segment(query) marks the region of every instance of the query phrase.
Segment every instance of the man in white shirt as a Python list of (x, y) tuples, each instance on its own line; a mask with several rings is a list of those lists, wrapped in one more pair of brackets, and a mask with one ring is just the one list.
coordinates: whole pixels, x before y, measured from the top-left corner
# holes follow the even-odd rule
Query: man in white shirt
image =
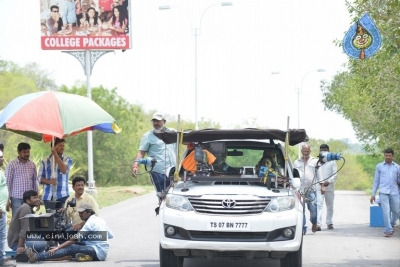
[(72, 222), (72, 229), (76, 231), (81, 229), (85, 223), (80, 217), (77, 208), (74, 207), (68, 207), (68, 203), (74, 198), (76, 199), (76, 206), (78, 207), (83, 203), (87, 203), (92, 206), (96, 216), (99, 216), (99, 208), (98, 204), (94, 198), (83, 190), (85, 190), (85, 186), (86, 180), (82, 177), (75, 177), (72, 181), (72, 187), (75, 193), (70, 195), (65, 204), (67, 220)]
[[(86, 222), (79, 232), (75, 234), (76, 238), (72, 238), (58, 246), (46, 251), (38, 253), (34, 253), (30, 248), (26, 249), (25, 252), (27, 255), (30, 263), (34, 263), (40, 261), (51, 261), (65, 259), (66, 256), (74, 257), (76, 261), (82, 262), (83, 261), (105, 261), (106, 259), (109, 248), (109, 244), (108, 239), (113, 237), (104, 220), (99, 217), (94, 215), (93, 207), (87, 203), (83, 203), (77, 208), (80, 218)], [(78, 243), (78, 241), (86, 241), (82, 242)]]
[(307, 207), (310, 213), (310, 220), (312, 224), (312, 232), (316, 232), (318, 227), (317, 222), (317, 209), (315, 189), (316, 189), (317, 178), (316, 171), (317, 159), (316, 159), (310, 155), (311, 149), (308, 144), (304, 144), (301, 149), (302, 156), (293, 163), (294, 167), (299, 171), (301, 183), (301, 190), (303, 197), (303, 234), (305, 234), (307, 230), (305, 215), (305, 204), (307, 204)]
[[(319, 176), (320, 183), (317, 184), (317, 212), (318, 216), (317, 217), (318, 231), (322, 230), (321, 229), (322, 223), (322, 214), (323, 204), (325, 200), (327, 210), (326, 219), (327, 229), (334, 230), (332, 219), (334, 211), (334, 196), (335, 198), (334, 189), (334, 184), (337, 178), (337, 166), (335, 161), (330, 161), (325, 163), (318, 169), (320, 169)], [(329, 152), (329, 146), (326, 144), (321, 144), (320, 147), (320, 152), (325, 152), (325, 151)]]

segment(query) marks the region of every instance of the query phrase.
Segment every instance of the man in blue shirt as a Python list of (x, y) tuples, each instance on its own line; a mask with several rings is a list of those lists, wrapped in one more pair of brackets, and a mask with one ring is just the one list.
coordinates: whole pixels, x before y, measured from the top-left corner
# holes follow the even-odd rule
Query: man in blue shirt
[[(46, 209), (50, 208), (48, 203), (51, 201), (57, 201), (61, 202), (58, 207), (64, 207), (66, 199), (69, 197), (69, 172), (71, 168), (73, 163), (72, 159), (68, 156), (64, 154), (65, 140), (63, 139), (55, 138), (54, 144), (51, 148), (51, 155), (46, 159), (41, 162), (39, 170), (40, 183), (43, 184), (43, 194), (42, 198), (44, 202)], [(55, 207), (51, 208), (55, 210)]]
[(382, 210), (385, 229), (384, 233), (385, 237), (389, 237), (393, 235), (394, 231), (394, 227), (396, 223), (399, 216), (399, 191), (397, 181), (398, 183), (399, 171), (399, 165), (393, 161), (394, 151), (390, 148), (384, 149), (384, 157), (385, 161), (377, 165), (375, 174), (371, 196), (370, 201), (371, 205), (375, 200), (375, 195), (379, 187), (379, 195), (381, 203)]
[(166, 120), (163, 114), (157, 111), (152, 118), (153, 129), (143, 135), (139, 146), (139, 150), (137, 154), (134, 162), (132, 166), (132, 173), (133, 177), (136, 177), (138, 169), (138, 162), (137, 162), (139, 158), (144, 158), (146, 154), (152, 157), (157, 161), (156, 163), (150, 172), (151, 177), (156, 190), (159, 197), (161, 200), (161, 192), (170, 186), (170, 181), (167, 176), (166, 173), (169, 167), (174, 167), (176, 164), (176, 144), (166, 144), (154, 134), (155, 131), (160, 132), (167, 132), (172, 130), (165, 127)]
[[(46, 252), (35, 253), (29, 248), (25, 250), (30, 263), (34, 263), (40, 261), (46, 261), (63, 260), (72, 256), (79, 262), (88, 261), (102, 261), (106, 260), (107, 255), (109, 248), (108, 238), (112, 238), (113, 236), (111, 232), (108, 228), (104, 220), (97, 216), (93, 216), (95, 213), (92, 206), (87, 203), (82, 203), (77, 209), (82, 220), (86, 222), (79, 232), (74, 235), (76, 238), (72, 238), (58, 246), (53, 248)], [(85, 240), (83, 242), (77, 242)]]

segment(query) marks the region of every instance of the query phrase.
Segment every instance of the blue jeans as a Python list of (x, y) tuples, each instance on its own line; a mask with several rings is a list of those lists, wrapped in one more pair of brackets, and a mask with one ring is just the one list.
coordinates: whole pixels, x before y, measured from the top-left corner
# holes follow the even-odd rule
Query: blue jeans
[[(170, 184), (170, 179), (167, 179), (166, 175), (164, 174), (159, 173), (155, 172), (150, 172), (151, 177), (154, 185), (156, 189), (157, 193), (160, 192), (162, 192), (162, 190), (166, 190), (166, 188), (168, 188)], [(166, 181), (166, 187), (164, 187), (164, 181)]]
[(12, 216), (13, 218), (15, 214), (19, 208), (23, 203), (23, 199), (22, 199), (11, 197), (11, 206), (12, 212)]
[(25, 241), (25, 246), (31, 248), (32, 250), (33, 251), (38, 253), (41, 252), (45, 251), (47, 245), (47, 241)]
[(7, 234), (6, 232), (7, 222), (7, 216), (6, 211), (3, 211), (0, 220), (0, 263), (1, 263), (6, 259), (5, 250), (5, 246)]
[(317, 209), (316, 196), (315, 192), (313, 192), (309, 194), (310, 203), (305, 203), (305, 199), (303, 197), (303, 232), (307, 232), (306, 220), (305, 211), (305, 204), (307, 204), (307, 207), (310, 213), (310, 220), (312, 224), (317, 224)]
[(394, 230), (393, 226), (394, 227), (399, 217), (399, 197), (398, 195), (394, 195), (379, 193), (381, 204), (383, 216), (384, 225), (385, 229), (385, 233), (392, 233)]
[[(64, 207), (65, 205), (65, 203), (69, 196), (65, 196), (67, 197), (63, 197), (56, 200), (57, 201), (61, 202), (61, 207)], [(47, 203), (53, 200), (43, 200), (45, 207), (46, 210), (47, 208)]]
[(70, 256), (74, 257), (78, 253), (82, 253), (88, 255), (92, 257), (94, 261), (98, 261), (98, 259), (95, 251), (93, 247), (90, 246), (73, 244), (62, 249), (57, 250), (51, 257), (48, 252), (42, 252), (38, 253), (38, 260), (40, 261), (44, 261), (48, 260), (61, 258), (65, 256)]
[[(47, 241), (25, 241), (25, 246), (30, 248), (35, 252), (39, 252), (37, 253), (44, 251), (47, 245)], [(12, 245), (9, 247), (13, 250), (11, 251), (17, 251), (18, 245), (18, 243), (16, 243)]]

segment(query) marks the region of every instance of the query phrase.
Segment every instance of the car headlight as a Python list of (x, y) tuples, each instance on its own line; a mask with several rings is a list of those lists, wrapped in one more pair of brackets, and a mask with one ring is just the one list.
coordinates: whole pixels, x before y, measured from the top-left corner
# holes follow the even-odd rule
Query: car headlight
[(292, 209), (295, 207), (295, 197), (293, 196), (285, 196), (281, 197), (276, 197), (272, 198), (265, 211), (270, 212), (279, 212)]
[(190, 203), (186, 198), (187, 197), (177, 195), (169, 194), (167, 194), (166, 199), (166, 206), (170, 208), (175, 209), (182, 211), (188, 211), (192, 210), (192, 207)]

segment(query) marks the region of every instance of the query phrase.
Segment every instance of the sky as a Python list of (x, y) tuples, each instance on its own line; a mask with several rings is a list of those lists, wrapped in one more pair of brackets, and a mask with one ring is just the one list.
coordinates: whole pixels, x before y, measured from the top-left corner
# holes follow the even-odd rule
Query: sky
[[(117, 50), (100, 57), (94, 66), (90, 81), (91, 87), (102, 85), (108, 89), (117, 88), (117, 93), (133, 104), (139, 104), (146, 110), (158, 110), (173, 118), (195, 121), (195, 104), (197, 100), (198, 121), (202, 118), (220, 123), (224, 129), (249, 122), (255, 122), (247, 126), (286, 129), (289, 116), (289, 128), (305, 128), (310, 138), (327, 139), (348, 139), (354, 143), (358, 142), (350, 122), (334, 112), (324, 110), (320, 88), (320, 80), (330, 80), (339, 71), (345, 70), (344, 64), (349, 60), (340, 47), (335, 46), (334, 40), (341, 40), (352, 25), (344, 0), (266, 0), (260, 1), (244, 0), (232, 1), (232, 6), (212, 5), (219, 2), (206, 0), (131, 0), (131, 18), (132, 48), (124, 52)], [(69, 54), (58, 51), (40, 50), (40, 15), (39, 0), (17, 0), (3, 2), (0, 14), (3, 22), (0, 26), (0, 59), (9, 60), (22, 65), (35, 62), (48, 71), (57, 84), (71, 86), (78, 82), (86, 83), (86, 77), (79, 61)], [(197, 50), (193, 33), (195, 28), (200, 29), (200, 33), (197, 37)], [(195, 96), (195, 70), (197, 66), (197, 98)], [(159, 10), (159, 6), (170, 5), (170, 10)], [(322, 68), (326, 72), (316, 72)], [(197, 65), (195, 61), (197, 51)]]

